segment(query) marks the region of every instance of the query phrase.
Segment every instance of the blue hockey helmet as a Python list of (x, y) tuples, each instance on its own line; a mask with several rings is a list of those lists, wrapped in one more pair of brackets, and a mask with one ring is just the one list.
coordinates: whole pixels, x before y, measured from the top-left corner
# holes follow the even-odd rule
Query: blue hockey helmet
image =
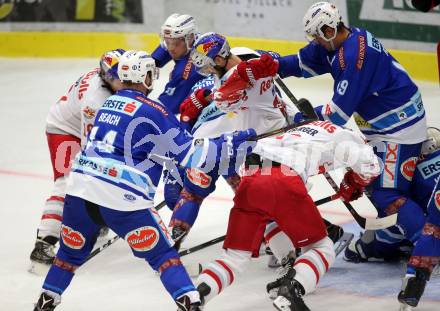
[(116, 50), (111, 50), (106, 52), (101, 56), (100, 63), (101, 77), (105, 78), (103, 79), (109, 78), (114, 79), (118, 79), (117, 71), (118, 69), (118, 64), (121, 56), (125, 53), (125, 49), (114, 49)]
[(196, 67), (197, 72), (205, 76), (210, 75), (209, 67), (215, 67), (216, 65), (214, 61), (215, 57), (219, 56), (227, 59), (231, 55), (229, 43), (226, 38), (223, 36), (213, 32), (209, 32), (204, 34), (200, 36), (194, 44), (193, 48), (191, 52), (191, 59), (193, 63)]

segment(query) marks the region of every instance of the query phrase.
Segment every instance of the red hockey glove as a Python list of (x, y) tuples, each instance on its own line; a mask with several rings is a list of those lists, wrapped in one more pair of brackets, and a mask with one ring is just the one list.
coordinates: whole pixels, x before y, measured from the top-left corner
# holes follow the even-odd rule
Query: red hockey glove
[(183, 122), (191, 122), (197, 119), (201, 111), (205, 107), (209, 104), (208, 96), (211, 94), (211, 91), (207, 89), (198, 89), (193, 93), (186, 98), (185, 99), (180, 106), (180, 120)]
[(234, 71), (214, 94), (214, 100), (216, 101), (216, 105), (223, 111), (232, 111), (236, 109), (240, 101), (245, 95), (245, 90), (250, 86), (248, 82), (241, 78), (236, 69)]
[(278, 61), (273, 59), (269, 54), (264, 54), (258, 59), (254, 59), (247, 61), (243, 61), (239, 63), (237, 67), (238, 73), (243, 79), (253, 85), (257, 80), (262, 78), (271, 77), (277, 74), (278, 69), (279, 65)]
[(368, 178), (366, 179), (352, 170), (346, 172), (343, 180), (340, 185), (340, 188), (337, 194), (346, 202), (354, 201), (358, 199), (362, 196), (366, 186), (374, 179)]

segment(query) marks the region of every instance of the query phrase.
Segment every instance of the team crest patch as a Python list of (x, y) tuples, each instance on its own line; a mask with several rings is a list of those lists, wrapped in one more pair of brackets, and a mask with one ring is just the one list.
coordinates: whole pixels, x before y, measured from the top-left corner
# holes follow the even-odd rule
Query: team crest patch
[(81, 249), (85, 244), (85, 239), (83, 235), (78, 231), (76, 231), (69, 227), (65, 225), (62, 225), (61, 230), (61, 237), (63, 241), (64, 244), (68, 247), (74, 249)]
[(86, 106), (83, 110), (83, 114), (85, 118), (90, 119), (94, 118), (96, 114), (96, 110), (93, 109), (88, 106)]
[(401, 164), (400, 170), (405, 179), (406, 179), (409, 181), (411, 181), (413, 177), (417, 162), (417, 157), (411, 157)]
[(440, 190), (438, 190), (434, 195), (434, 201), (436, 206), (439, 211), (440, 209)]
[(154, 227), (148, 226), (143, 226), (145, 227), (138, 228), (126, 234), (125, 239), (132, 249), (138, 251), (143, 252), (148, 251), (154, 248), (157, 244), (160, 238), (158, 230)]
[(202, 188), (207, 188), (210, 186), (212, 178), (208, 175), (201, 171), (193, 168), (194, 169), (188, 169), (186, 170), (188, 179), (194, 184)]

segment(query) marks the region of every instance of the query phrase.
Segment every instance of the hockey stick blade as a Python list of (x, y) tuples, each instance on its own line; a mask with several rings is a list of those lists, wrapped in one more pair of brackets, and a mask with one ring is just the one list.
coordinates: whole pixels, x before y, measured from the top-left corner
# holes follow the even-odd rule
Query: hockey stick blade
[(341, 238), (335, 243), (335, 253), (337, 257), (350, 243), (354, 237), (354, 235), (353, 233), (345, 232)]
[[(364, 229), (372, 230), (383, 229), (387, 228), (396, 224), (397, 218), (397, 214), (395, 214), (381, 218), (365, 218), (358, 214), (351, 204), (342, 200), (342, 201), (350, 213), (359, 225)], [(336, 183), (327, 171), (322, 175), (324, 175), (327, 180), (336, 193), (340, 190)]]

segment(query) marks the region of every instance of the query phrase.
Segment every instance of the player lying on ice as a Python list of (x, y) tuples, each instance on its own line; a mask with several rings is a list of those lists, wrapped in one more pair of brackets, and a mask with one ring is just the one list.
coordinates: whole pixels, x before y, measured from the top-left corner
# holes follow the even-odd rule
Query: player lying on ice
[(117, 63), (124, 50), (116, 49), (102, 54), (100, 61), (100, 66), (84, 74), (70, 87), (68, 92), (63, 96), (51, 107), (47, 118), (46, 133), (54, 176), (54, 186), (50, 198), (46, 201), (37, 233), (35, 245), (30, 255), (31, 263), (30, 271), (38, 274), (47, 272), (48, 267), (52, 264), (55, 256), (54, 249), (59, 237), (63, 212), (66, 182), (66, 174), (70, 169), (70, 163), (80, 149), (85, 146), (88, 134), (94, 123), (96, 112), (110, 95), (120, 88), (120, 81), (111, 76), (108, 72), (112, 64)]
[(163, 167), (164, 161), (175, 161), (184, 167), (213, 166), (219, 161), (228, 161), (240, 152), (245, 153), (256, 144), (245, 140), (256, 136), (253, 129), (220, 135), (216, 138), (195, 139), (181, 128), (176, 118), (163, 105), (148, 98), (157, 72), (154, 60), (144, 51), (127, 51), (121, 57), (119, 63), (112, 68), (116, 77), (121, 80), (123, 88), (106, 100), (96, 116), (96, 121), (89, 135), (87, 144), (84, 150), (76, 156), (68, 179), (61, 231), (60, 248), (42, 286), (42, 291), (34, 310), (39, 311), (52, 311), (61, 301), (61, 296), (69, 285), (77, 268), (81, 266), (94, 246), (99, 229), (106, 225), (127, 241), (135, 256), (145, 259), (153, 269), (160, 273), (160, 278), (165, 288), (176, 302), (180, 310), (189, 311), (199, 310), (200, 297), (179, 258), (170, 235), (153, 205), (153, 200)]
[[(326, 121), (308, 125), (260, 146), (261, 157), (253, 164), (257, 164), (251, 174), (246, 174), (238, 186), (231, 212), (226, 240), (224, 246), (226, 250), (222, 258), (208, 266), (198, 279), (199, 289), (206, 302), (230, 284), (249, 262), (252, 255), (257, 255), (263, 238), (265, 224), (274, 219), (291, 240), (289, 245), (283, 244), (280, 253), (288, 254), (292, 245), (305, 248), (303, 255), (297, 259), (298, 274), (291, 260), (285, 277), (277, 281), (282, 297), (275, 302), (278, 308), (285, 306), (302, 310), (308, 310), (301, 298), (303, 294), (314, 290), (319, 279), (334, 261), (333, 242), (328, 238), (325, 226), (319, 212), (307, 192), (302, 178), (318, 173), (324, 162), (330, 167), (350, 164), (354, 170), (346, 174), (340, 194), (346, 200), (357, 198), (362, 194), (363, 187), (372, 181), (379, 173), (379, 165), (371, 147), (367, 146), (361, 136)], [(277, 63), (269, 56), (242, 63), (230, 52), (225, 39), (217, 34), (205, 34), (196, 43), (191, 57), (200, 72), (215, 74), (214, 81), (224, 82), (213, 95), (215, 101), (204, 110), (201, 117), (205, 122), (194, 125), (196, 136), (199, 130), (202, 135), (212, 135), (226, 128), (238, 128), (256, 123), (257, 134), (259, 125), (269, 127), (274, 120), (284, 124), (288, 122), (280, 110), (284, 106), (272, 104), (277, 100), (272, 78), (276, 71)], [(172, 218), (181, 217), (184, 210), (189, 220), (194, 221), (199, 207), (197, 199), (206, 196), (215, 186), (216, 177), (193, 169), (185, 176), (185, 187)], [(188, 101), (182, 105), (182, 118), (189, 116), (188, 109), (196, 115), (207, 103), (208, 91), (201, 89)], [(344, 159), (348, 158), (346, 152), (350, 152), (351, 163), (338, 161), (334, 163), (335, 154)], [(342, 144), (338, 150), (334, 142), (343, 137), (352, 145)], [(272, 159), (278, 162), (270, 162), (264, 167), (264, 159)], [(312, 157), (305, 157), (307, 151), (312, 152)], [(307, 159), (307, 163), (294, 160), (298, 159)], [(290, 170), (291, 165), (301, 173)], [(192, 120), (192, 114), (186, 121)]]

